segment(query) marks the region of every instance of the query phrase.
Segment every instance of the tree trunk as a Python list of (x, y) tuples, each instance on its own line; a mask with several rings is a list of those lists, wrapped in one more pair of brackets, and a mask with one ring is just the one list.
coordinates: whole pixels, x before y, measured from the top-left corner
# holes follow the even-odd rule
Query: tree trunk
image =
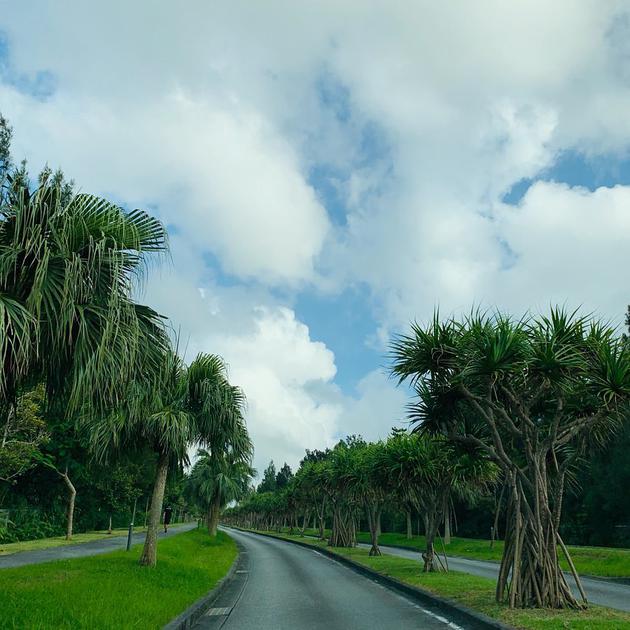
[(309, 516), (309, 511), (310, 510), (306, 509), (305, 510), (303, 518), (302, 527), (300, 531), (300, 535), (303, 537), (307, 528)]
[(444, 516), (444, 537), (443, 537), (445, 545), (451, 543), (451, 538), (450, 515), (450, 511), (447, 506)]
[(495, 515), (493, 524), (491, 527), (491, 537), (490, 548), (493, 548), (494, 542), (499, 536), (498, 531), (498, 525), (502, 502), (506, 486), (505, 483), (502, 486), (500, 494), (497, 502), (495, 508)]
[(70, 479), (66, 468), (65, 472), (60, 474), (64, 481), (68, 489), (67, 523), (66, 526), (66, 540), (70, 540), (72, 538), (73, 530), (73, 523), (76, 494), (76, 490)]
[(356, 533), (354, 516), (351, 511), (347, 506), (337, 504), (333, 506), (333, 520), (330, 539), (329, 540), (329, 546), (338, 547), (356, 547)]
[(435, 572), (440, 570), (436, 562), (436, 557), (434, 547), (434, 542), (438, 527), (438, 519), (436, 514), (432, 513), (427, 513), (425, 516), (425, 531), (426, 543), (425, 550), (422, 554), (423, 562), (424, 560), (423, 572)]
[(156, 474), (151, 500), (150, 510), (148, 522), (148, 527), (143, 550), (139, 563), (144, 566), (155, 566), (157, 561), (157, 542), (158, 530), (162, 509), (164, 494), (168, 471), (169, 458), (167, 454), (162, 453), (159, 457), (157, 465)]
[(412, 539), (413, 537), (412, 526), (412, 522), (411, 511), (407, 510), (406, 515), (406, 538), (408, 539)]
[(369, 556), (380, 556), (381, 552), (378, 544), (378, 540), (380, 532), (380, 522), (381, 510), (375, 506), (367, 505), (366, 510), (368, 525), (370, 533), (371, 544), (371, 548), (369, 552)]
[[(544, 465), (536, 466), (534, 478), (528, 480), (530, 487), (526, 493), (518, 471), (509, 471), (507, 477), (508, 491), (505, 542), (495, 597), (500, 602), (507, 601), (511, 607), (568, 608), (580, 609), (586, 606), (586, 599), (578, 576), (558, 531), (557, 522), (549, 506), (548, 490)], [(578, 602), (567, 582), (559, 563), (558, 544), (563, 550), (582, 596), (583, 603)]]
[(208, 530), (211, 537), (216, 537), (217, 533), (217, 528), (219, 520), (220, 512), (220, 495), (217, 493), (211, 505), (209, 514), (208, 525)]
[(317, 511), (317, 515), (319, 524), (319, 538), (324, 541), (325, 537), (325, 502), (323, 499), (321, 505), (318, 505)]
[(112, 535), (112, 516), (110, 513), (109, 517), (108, 530), (108, 534)]

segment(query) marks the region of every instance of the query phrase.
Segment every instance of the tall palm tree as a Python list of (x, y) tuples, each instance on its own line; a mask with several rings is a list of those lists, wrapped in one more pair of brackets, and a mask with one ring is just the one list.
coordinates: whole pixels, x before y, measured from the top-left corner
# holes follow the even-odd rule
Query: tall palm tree
[(127, 212), (104, 199), (88, 194), (69, 195), (61, 182), (43, 184), (33, 193), (25, 181), (9, 181), (0, 212), (0, 403), (7, 409), (27, 375), (44, 380), (50, 398), (63, 398), (75, 408), (89, 400), (103, 409), (119, 396), (121, 384), (127, 383), (152, 356), (154, 363), (167, 344), (161, 317), (150, 308), (136, 304), (131, 298), (135, 282), (145, 269), (146, 254), (167, 251), (167, 234), (162, 224), (141, 210)]
[(244, 428), (243, 411), (244, 397), (241, 391), (229, 383), (225, 364), (216, 355), (200, 354), (187, 368), (175, 352), (164, 354), (162, 369), (153, 377), (133, 381), (129, 386), (125, 402), (104, 421), (88, 418), (85, 425), (91, 435), (92, 447), (99, 459), (103, 459), (114, 450), (139, 444), (150, 445), (157, 457), (157, 463), (145, 544), (140, 561), (141, 565), (154, 566), (157, 560), (157, 534), (169, 468), (188, 464), (188, 450), (196, 444), (218, 454), (230, 451), (236, 458), (251, 450), (251, 443)]
[[(236, 501), (244, 496), (255, 473), (250, 464), (251, 458), (251, 452), (246, 458), (234, 456), (233, 452), (213, 454), (202, 448), (198, 453), (198, 458), (187, 481), (187, 491), (194, 502), (206, 511), (208, 531), (211, 536), (216, 536), (220, 510), (231, 501)], [(244, 425), (242, 430), (246, 432)]]

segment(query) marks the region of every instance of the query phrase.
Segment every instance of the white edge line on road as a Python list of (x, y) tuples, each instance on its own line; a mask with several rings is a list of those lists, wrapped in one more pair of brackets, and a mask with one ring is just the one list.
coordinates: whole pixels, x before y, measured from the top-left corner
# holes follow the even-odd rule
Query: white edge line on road
[(446, 618), (436, 614), (431, 611), (421, 607), (421, 606), (416, 605), (414, 606), (423, 612), (423, 613), (428, 615), (443, 623), (454, 630), (464, 630), (462, 627), (450, 621)]

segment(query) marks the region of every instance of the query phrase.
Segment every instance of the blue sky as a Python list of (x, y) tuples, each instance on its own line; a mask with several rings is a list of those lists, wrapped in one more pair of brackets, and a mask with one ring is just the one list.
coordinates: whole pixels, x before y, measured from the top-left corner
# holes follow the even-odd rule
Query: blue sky
[(34, 171), (46, 163), (63, 168), (83, 190), (105, 195), (127, 207), (146, 207), (170, 226), (172, 261), (152, 271), (142, 298), (170, 317), (185, 338), (189, 354), (202, 350), (223, 354), (249, 399), (248, 423), (256, 445), (256, 465), (261, 468), (271, 458), (296, 464), (305, 448), (323, 448), (349, 432), (376, 439), (402, 420), (408, 393), (387, 378), (385, 355), (390, 339), (413, 319), (426, 320), (437, 306), (445, 314), (465, 312), (476, 304), (519, 313), (542, 310), (555, 303), (578, 306), (621, 324), (630, 295), (626, 278), (630, 254), (630, 5), (583, 0), (578, 11), (571, 1), (471, 4), (374, 2), (369, 12), (361, 2), (323, 2), (309, 8), (282, 2), (191, 2), (176, 12), (167, 2), (108, 3), (99, 7), (71, 0), (62, 12), (54, 2), (0, 3), (0, 110), (14, 125), (14, 156), (27, 157)]

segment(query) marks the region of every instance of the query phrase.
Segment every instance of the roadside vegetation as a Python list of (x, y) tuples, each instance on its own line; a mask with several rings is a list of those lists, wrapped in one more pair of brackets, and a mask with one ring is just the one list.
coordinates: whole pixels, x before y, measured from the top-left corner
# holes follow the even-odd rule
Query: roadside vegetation
[(11, 155), (12, 128), (0, 114), (0, 382), (0, 544), (63, 535), (68, 542), (74, 540), (78, 518), (83, 531), (121, 527), (133, 520), (148, 529), (139, 564), (154, 568), (157, 562), (157, 535), (167, 499), (169, 517), (176, 521), (199, 514), (201, 497), (189, 493), (185, 469), (195, 448), (203, 448), (208, 465), (220, 470), (224, 480), (239, 470), (240, 488), (219, 492), (223, 500), (235, 499), (250, 481), (253, 449), (244, 418), (245, 394), (230, 381), (223, 358), (203, 351), (187, 364), (180, 357), (176, 338), (163, 315), (138, 300), (142, 280), (153, 265), (168, 255), (168, 235), (164, 224), (143, 210), (128, 210), (101, 197), (77, 191), (73, 181), (46, 167), (32, 181), (25, 162), (15, 165)]
[[(568, 550), (578, 572), (583, 575), (612, 578), (630, 578), (630, 549), (595, 547), (569, 546)], [(478, 560), (500, 562), (503, 554), (503, 541), (495, 541), (492, 548), (487, 540), (452, 537), (447, 549), (447, 555)], [(411, 539), (407, 539), (406, 535), (398, 533), (383, 533), (380, 537), (381, 544), (405, 547), (421, 551), (426, 544), (423, 536), (415, 536)], [(369, 543), (369, 533), (362, 532), (357, 535), (358, 542)], [(563, 570), (568, 571), (569, 567), (565, 560), (560, 560)]]
[[(500, 561), (494, 601), (509, 608), (584, 609), (588, 603), (577, 571), (603, 575), (627, 575), (624, 552), (600, 554), (593, 550), (578, 549), (578, 566), (561, 534), (565, 495), (573, 487), (593, 448), (602, 448), (627, 428), (630, 393), (630, 347), (627, 338), (595, 318), (552, 308), (549, 314), (515, 319), (507, 315), (475, 312), (462, 320), (434, 318), (425, 328), (413, 323), (410, 333), (394, 339), (390, 352), (392, 376), (409, 385), (414, 393), (408, 414), (412, 430), (394, 429), (387, 439), (371, 443), (352, 435), (326, 451), (309, 451), (284, 488), (273, 487), (271, 470), (258, 490), (226, 514), (227, 522), (253, 529), (303, 533), (310, 525), (330, 547), (354, 549), (362, 523), (370, 546), (369, 556), (379, 556), (383, 538), (382, 515), (387, 510), (406, 514), (406, 541), (421, 551), (424, 573), (449, 572), (445, 555), (467, 547), (469, 556)], [(455, 505), (486, 505), (491, 537), (485, 551), (476, 543), (453, 541), (453, 528), (458, 520)], [(414, 539), (412, 515), (419, 515), (424, 536)], [(571, 572), (579, 591), (574, 594), (563, 571)]]
[[(583, 575), (613, 579), (617, 578), (630, 579), (630, 549), (603, 547), (567, 546), (578, 572)], [(450, 543), (445, 547), (448, 557), (459, 557), (469, 559), (493, 562), (500, 562), (503, 551), (503, 541), (496, 541), (491, 545), (489, 540), (468, 538), (453, 536)], [(390, 546), (406, 548), (416, 550), (420, 553), (426, 548), (426, 541), (424, 536), (414, 536), (408, 539), (405, 533), (388, 532), (379, 534), (380, 546)], [(371, 533), (358, 531), (357, 536), (357, 543), (371, 544)], [(307, 537), (315, 537), (319, 534), (318, 530), (306, 528), (303, 535)], [(565, 571), (569, 570), (565, 562), (561, 562)], [(288, 533), (288, 528), (282, 528), (280, 533)], [(324, 535), (328, 538), (330, 530), (326, 530)]]
[(154, 569), (148, 570), (138, 564), (143, 549), (141, 545), (134, 546), (130, 553), (119, 551), (92, 557), (59, 561), (0, 571), (0, 627), (28, 629), (43, 628), (76, 629), (161, 628), (214, 586), (227, 573), (238, 553), (236, 545), (232, 539), (220, 532), (213, 539), (203, 530), (194, 530), (163, 540), (160, 544), (160, 561)]

